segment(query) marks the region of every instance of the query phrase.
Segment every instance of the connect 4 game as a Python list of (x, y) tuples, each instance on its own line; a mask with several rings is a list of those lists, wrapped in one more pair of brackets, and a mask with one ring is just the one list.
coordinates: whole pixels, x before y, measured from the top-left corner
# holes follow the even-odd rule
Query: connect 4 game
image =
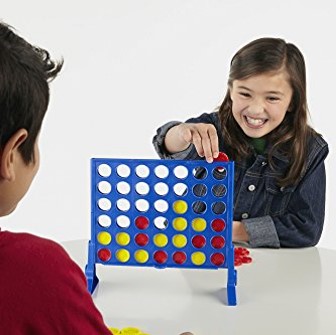
[(205, 161), (145, 159), (122, 159), (92, 158), (91, 163), (91, 239), (89, 243), (88, 263), (85, 270), (89, 291), (93, 292), (99, 280), (96, 274), (96, 264), (127, 266), (147, 266), (159, 268), (172, 267), (176, 268), (227, 269), (227, 297), (228, 305), (236, 305), (236, 271), (234, 267), (234, 251), (232, 237), (234, 162), (218, 162), (209, 163)]

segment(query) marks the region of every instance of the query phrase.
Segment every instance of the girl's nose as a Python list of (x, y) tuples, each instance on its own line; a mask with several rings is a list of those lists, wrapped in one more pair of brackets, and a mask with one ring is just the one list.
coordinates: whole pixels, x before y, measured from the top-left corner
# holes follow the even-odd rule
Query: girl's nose
[(261, 114), (263, 113), (265, 108), (264, 103), (260, 100), (256, 100), (252, 101), (249, 107), (249, 111), (254, 114)]

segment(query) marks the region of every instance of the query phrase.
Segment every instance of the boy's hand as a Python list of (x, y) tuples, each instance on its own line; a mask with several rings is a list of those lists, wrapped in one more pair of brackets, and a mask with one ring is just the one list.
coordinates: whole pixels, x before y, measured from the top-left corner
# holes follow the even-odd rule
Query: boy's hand
[(217, 132), (215, 126), (211, 124), (199, 123), (183, 123), (177, 126), (178, 130), (178, 134), (179, 138), (187, 143), (193, 143), (197, 152), (200, 157), (205, 157), (206, 161), (210, 163), (213, 162), (213, 159), (218, 157), (219, 152), (218, 145), (218, 139)]

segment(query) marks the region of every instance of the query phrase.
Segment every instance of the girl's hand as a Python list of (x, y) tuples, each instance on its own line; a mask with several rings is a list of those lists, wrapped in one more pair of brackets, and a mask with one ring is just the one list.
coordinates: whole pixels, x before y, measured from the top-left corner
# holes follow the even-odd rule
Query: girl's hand
[(213, 162), (213, 159), (218, 157), (219, 152), (218, 143), (218, 139), (217, 132), (215, 126), (211, 124), (199, 123), (182, 123), (174, 127), (169, 130), (166, 136), (165, 144), (168, 151), (172, 152), (176, 152), (181, 151), (186, 149), (190, 143), (194, 144), (195, 148), (197, 152), (200, 157), (205, 157), (206, 161), (210, 163)]
[(249, 240), (249, 236), (242, 222), (240, 221), (233, 221), (232, 234), (232, 238), (233, 242), (248, 242)]

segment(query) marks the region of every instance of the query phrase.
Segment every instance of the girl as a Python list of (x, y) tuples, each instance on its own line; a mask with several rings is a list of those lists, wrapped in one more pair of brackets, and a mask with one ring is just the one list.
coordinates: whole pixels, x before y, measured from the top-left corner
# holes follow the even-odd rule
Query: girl
[(235, 187), (233, 233), (233, 242), (247, 242), (252, 247), (306, 247), (316, 245), (322, 233), (325, 211), (325, 192), (326, 182), (324, 161), (328, 153), (328, 146), (324, 139), (308, 125), (308, 113), (306, 93), (306, 75), (304, 58), (299, 49), (294, 45), (277, 38), (261, 38), (251, 42), (242, 48), (234, 55), (231, 64), (227, 91), (223, 102), (216, 111), (191, 118), (184, 123), (172, 121), (159, 128), (153, 139), (154, 147), (161, 158), (170, 159), (206, 159), (210, 164), (220, 151), (226, 152), (231, 160), (235, 160)]

